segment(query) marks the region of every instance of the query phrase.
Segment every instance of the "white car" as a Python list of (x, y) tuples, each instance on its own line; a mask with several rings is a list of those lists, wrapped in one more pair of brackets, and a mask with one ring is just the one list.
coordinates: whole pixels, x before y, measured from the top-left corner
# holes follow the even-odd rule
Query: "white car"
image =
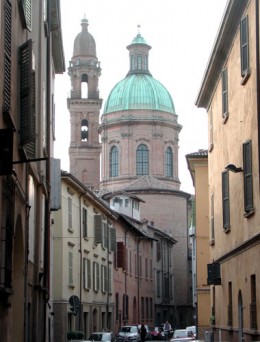
[(114, 340), (113, 333), (111, 332), (93, 332), (90, 336), (86, 342), (91, 342), (95, 341), (104, 342), (113, 342)]
[(191, 330), (196, 338), (196, 326), (188, 326), (187, 325), (186, 330)]
[(178, 329), (174, 331), (173, 338), (171, 338), (170, 342), (177, 342), (190, 341), (194, 341), (195, 339), (195, 337), (192, 331), (190, 330), (182, 329)]

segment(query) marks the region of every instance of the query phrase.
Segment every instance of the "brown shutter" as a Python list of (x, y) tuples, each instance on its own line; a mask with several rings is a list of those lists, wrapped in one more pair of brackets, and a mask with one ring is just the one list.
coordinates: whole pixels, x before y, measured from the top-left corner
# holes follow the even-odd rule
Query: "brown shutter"
[(19, 51), (20, 69), (20, 141), (21, 145), (31, 142), (33, 138), (32, 133), (32, 81), (33, 83), (32, 76), (32, 40), (29, 40), (21, 46)]

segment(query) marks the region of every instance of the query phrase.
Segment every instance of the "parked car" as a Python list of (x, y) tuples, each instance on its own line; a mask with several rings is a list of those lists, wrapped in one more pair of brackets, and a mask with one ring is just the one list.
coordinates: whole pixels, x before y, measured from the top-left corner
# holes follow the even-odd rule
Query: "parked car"
[[(151, 331), (149, 326), (145, 324), (144, 325), (146, 329), (146, 335), (145, 340), (148, 341), (152, 340)], [(141, 326), (141, 324), (139, 324), (138, 327), (139, 332), (140, 332)]]
[(152, 340), (159, 340), (164, 339), (164, 333), (162, 337), (162, 330), (158, 327), (153, 327), (155, 328), (151, 329), (151, 336)]
[(196, 326), (188, 326), (187, 328), (186, 326), (186, 330), (191, 330), (196, 338)]
[(108, 342), (114, 342), (117, 340), (112, 332), (105, 332), (101, 331), (103, 332), (93, 332), (86, 341), (91, 342), (95, 341)]
[(140, 334), (138, 330), (138, 326), (136, 325), (130, 325), (126, 326), (123, 326), (120, 330), (117, 336), (117, 340), (118, 342), (125, 341), (131, 341), (140, 342), (141, 340)]
[(181, 329), (177, 329), (176, 331), (175, 329), (172, 339), (171, 338), (170, 342), (178, 342), (187, 341), (191, 341), (195, 340), (195, 337), (192, 331), (191, 330)]

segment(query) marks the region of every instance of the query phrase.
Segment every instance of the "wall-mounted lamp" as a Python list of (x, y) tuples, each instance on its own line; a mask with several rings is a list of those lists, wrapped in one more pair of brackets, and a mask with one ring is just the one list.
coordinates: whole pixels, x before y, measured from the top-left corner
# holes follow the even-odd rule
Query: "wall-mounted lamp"
[(233, 164), (228, 164), (225, 168), (226, 170), (231, 171), (235, 173), (240, 172), (244, 171), (243, 170), (241, 167), (237, 167)]

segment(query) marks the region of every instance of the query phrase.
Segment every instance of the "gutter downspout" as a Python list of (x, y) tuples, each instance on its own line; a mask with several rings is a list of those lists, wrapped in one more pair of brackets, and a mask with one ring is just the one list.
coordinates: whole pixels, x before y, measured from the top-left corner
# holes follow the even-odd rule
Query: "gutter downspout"
[(50, 284), (50, 190), (50, 156), (51, 152), (50, 135), (50, 118), (51, 112), (50, 108), (51, 100), (51, 60), (50, 62), (51, 54), (51, 39), (50, 35), (51, 21), (51, 2), (47, 0), (47, 20), (48, 24), (47, 37), (46, 65), (46, 127), (42, 128), (46, 130), (46, 135), (47, 139), (46, 144), (47, 151), (46, 168), (46, 180), (47, 196), (45, 202), (45, 215), (44, 254), (44, 272), (43, 285), (46, 292), (44, 295), (43, 310), (43, 341), (47, 340), (46, 339), (47, 327), (47, 322), (48, 318), (47, 313), (47, 306), (49, 298)]
[(79, 300), (80, 298), (79, 307), (79, 320), (78, 324), (79, 328), (79, 331), (81, 331), (81, 327), (82, 311), (82, 212), (81, 199), (86, 193), (87, 192), (83, 192), (79, 197), (79, 218), (80, 222), (79, 223), (80, 232), (79, 236), (80, 240), (80, 248), (79, 252), (80, 256), (80, 284), (79, 289), (80, 287)]

